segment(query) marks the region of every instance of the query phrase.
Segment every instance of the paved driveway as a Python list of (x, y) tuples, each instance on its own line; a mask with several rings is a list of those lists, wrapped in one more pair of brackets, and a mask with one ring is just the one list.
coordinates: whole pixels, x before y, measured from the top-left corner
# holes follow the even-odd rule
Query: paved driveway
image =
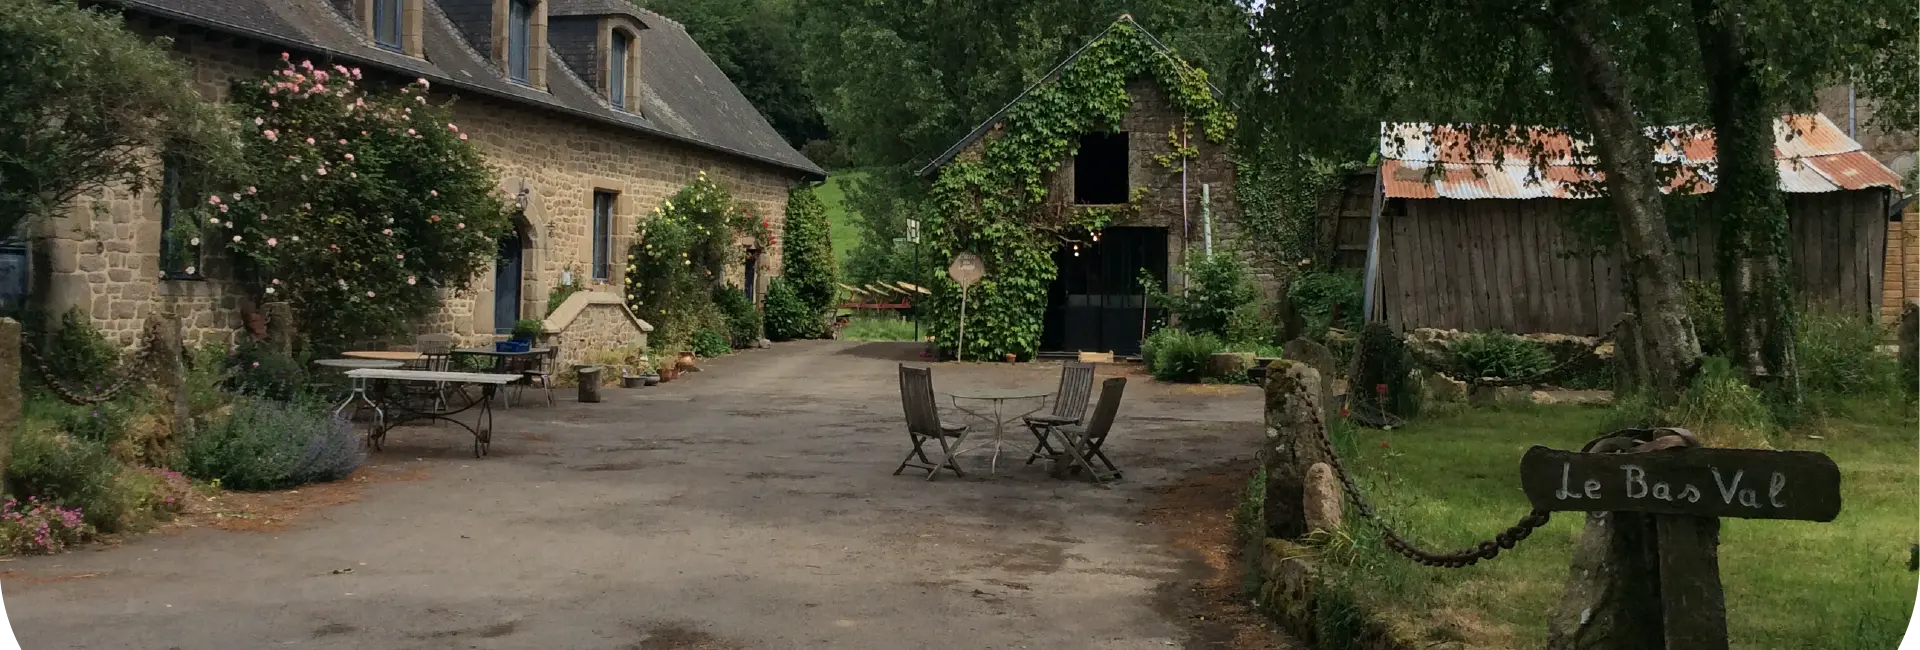
[[(120, 547), (8, 562), (5, 608), (24, 648), (293, 648), (766, 649), (789, 648), (1164, 648), (1188, 643), (1164, 588), (1194, 568), (1140, 517), (1157, 490), (1196, 468), (1251, 454), (1260, 434), (1258, 392), (1251, 388), (1159, 385), (1134, 375), (1109, 450), (1127, 476), (1114, 490), (1048, 478), (1039, 464), (958, 480), (889, 475), (906, 450), (894, 364), (915, 359), (905, 345), (816, 341), (733, 355), (677, 382), (640, 390), (609, 389), (605, 402), (503, 411), (491, 458), (476, 461), (456, 428), (398, 429), (375, 461), (380, 471), (413, 470), (425, 479), (367, 485), (358, 501), (308, 514), (283, 531), (255, 533), (203, 529), (137, 538)], [(936, 388), (1047, 386), (1057, 380), (1057, 363), (936, 367)]]

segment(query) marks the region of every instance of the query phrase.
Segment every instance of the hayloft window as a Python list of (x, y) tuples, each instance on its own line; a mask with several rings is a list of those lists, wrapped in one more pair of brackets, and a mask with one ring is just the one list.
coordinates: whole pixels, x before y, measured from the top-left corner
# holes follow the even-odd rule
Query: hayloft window
[(1076, 205), (1115, 205), (1128, 203), (1129, 183), (1128, 134), (1124, 132), (1110, 133), (1083, 133), (1074, 162), (1074, 196)]
[(532, 18), (533, 10), (531, 3), (526, 0), (511, 0), (509, 8), (508, 39), (508, 70), (510, 78), (516, 82), (529, 83), (531, 64)]
[(402, 51), (402, 29), (404, 0), (373, 0), (372, 23), (375, 43), (383, 48), (394, 51)]
[(627, 104), (628, 59), (632, 44), (632, 35), (620, 30), (613, 30), (608, 64), (608, 96), (611, 106), (617, 109), (626, 110)]
[(592, 257), (592, 276), (594, 280), (606, 281), (611, 279), (613, 215), (616, 196), (613, 192), (597, 191), (593, 194)]

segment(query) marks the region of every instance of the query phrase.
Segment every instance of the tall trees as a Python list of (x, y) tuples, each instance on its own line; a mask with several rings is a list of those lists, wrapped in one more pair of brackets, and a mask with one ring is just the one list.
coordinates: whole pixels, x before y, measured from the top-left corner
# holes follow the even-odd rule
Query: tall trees
[(703, 50), (788, 142), (797, 147), (830, 137), (803, 79), (804, 61), (795, 27), (796, 11), (793, 0), (644, 0), (638, 3), (683, 25)]
[(0, 62), (0, 123), (0, 231), (0, 239), (13, 234), (24, 221), (53, 213), (88, 191), (118, 183), (140, 187), (158, 177), (155, 152), (164, 150), (187, 163), (219, 162), (233, 145), (231, 121), (197, 94), (186, 68), (170, 58), (166, 40), (149, 41), (125, 30), (117, 14), (78, 8), (71, 0), (0, 0)]

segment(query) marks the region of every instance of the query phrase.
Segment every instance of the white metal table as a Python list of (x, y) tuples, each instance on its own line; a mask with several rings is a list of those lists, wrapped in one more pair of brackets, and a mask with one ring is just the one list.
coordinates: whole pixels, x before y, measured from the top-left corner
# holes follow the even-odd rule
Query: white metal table
[[(1052, 395), (1052, 391), (1044, 389), (995, 389), (981, 388), (953, 391), (948, 393), (956, 409), (992, 425), (993, 436), (992, 440), (970, 448), (955, 451), (954, 456), (989, 446), (993, 446), (994, 452), (990, 466), (990, 474), (997, 473), (997, 463), (1002, 447), (1009, 442), (1005, 436), (1006, 425), (1038, 411), (1046, 406), (1046, 398)], [(1033, 407), (1009, 417), (1005, 416), (1005, 403), (1034, 399)], [(983, 406), (978, 410), (963, 406), (963, 402), (984, 402), (991, 405), (990, 410)], [(1022, 446), (1023, 453), (1031, 452)]]

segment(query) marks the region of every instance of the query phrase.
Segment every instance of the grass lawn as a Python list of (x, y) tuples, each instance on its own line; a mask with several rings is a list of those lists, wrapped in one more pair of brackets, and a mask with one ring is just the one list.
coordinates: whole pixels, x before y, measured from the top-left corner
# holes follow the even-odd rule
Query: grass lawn
[(831, 243), (837, 263), (843, 267), (860, 238), (858, 227), (845, 202), (845, 184), (864, 176), (866, 172), (857, 169), (831, 173), (827, 182), (816, 190), (818, 197), (825, 205), (830, 225)]
[(855, 316), (841, 332), (840, 337), (847, 340), (866, 341), (914, 341), (915, 326), (910, 320), (889, 316)]
[[(1830, 420), (1781, 434), (1772, 441), (1776, 448), (1816, 450), (1830, 455), (1842, 469), (1843, 513), (1832, 523), (1723, 519), (1721, 565), (1734, 649), (1891, 648), (1898, 645), (1913, 607), (1917, 578), (1905, 568), (1920, 509), (1916, 470), (1916, 421), (1912, 406), (1885, 405), (1845, 420)], [(1357, 430), (1341, 450), (1378, 510), (1406, 535), (1429, 550), (1450, 551), (1487, 538), (1515, 522), (1530, 509), (1518, 483), (1518, 459), (1531, 444), (1574, 450), (1611, 426), (1609, 408), (1531, 405), (1430, 414), (1396, 431)], [(1430, 569), (1392, 556), (1360, 525), (1347, 568), (1332, 567), (1359, 599), (1388, 610), (1429, 617), (1437, 637), (1489, 648), (1543, 648), (1548, 614), (1559, 600), (1581, 515), (1560, 512), (1547, 527), (1493, 561), (1463, 569)]]

